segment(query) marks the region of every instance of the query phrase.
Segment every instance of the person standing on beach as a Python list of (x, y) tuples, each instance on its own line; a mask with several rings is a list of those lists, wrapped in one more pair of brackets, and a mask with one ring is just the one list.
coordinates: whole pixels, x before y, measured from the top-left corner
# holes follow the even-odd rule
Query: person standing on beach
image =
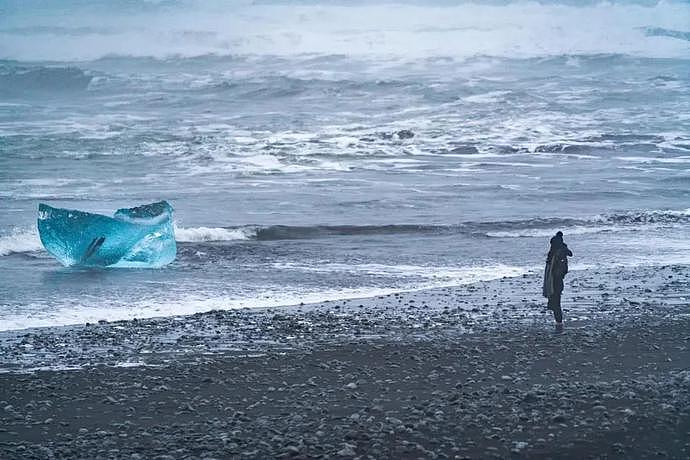
[(555, 236), (550, 239), (550, 249), (547, 257), (544, 275), (543, 292), (544, 297), (548, 298), (547, 308), (553, 311), (555, 321), (558, 328), (562, 327), (563, 316), (561, 306), (561, 296), (564, 286), (564, 278), (568, 271), (568, 262), (567, 258), (573, 255), (563, 240), (563, 233), (559, 230)]

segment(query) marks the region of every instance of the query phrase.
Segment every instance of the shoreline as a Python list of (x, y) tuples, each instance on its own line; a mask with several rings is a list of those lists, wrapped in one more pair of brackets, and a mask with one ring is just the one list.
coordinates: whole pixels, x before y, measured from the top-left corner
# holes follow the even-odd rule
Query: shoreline
[[(337, 296), (332, 292), (327, 294), (324, 300), (311, 300), (300, 298), (280, 304), (256, 305), (236, 306), (223, 306), (224, 300), (219, 299), (215, 301), (219, 308), (205, 308), (200, 310), (183, 308), (184, 312), (176, 314), (145, 315), (137, 316), (133, 313), (142, 309), (138, 306), (127, 311), (127, 308), (117, 307), (119, 313), (114, 318), (91, 313), (87, 321), (52, 324), (43, 324), (18, 327), (14, 325), (6, 329), (0, 329), (0, 339), (4, 336), (16, 333), (35, 331), (56, 331), (103, 323), (112, 324), (127, 324), (139, 321), (164, 321), (170, 318), (190, 317), (212, 313), (218, 311), (291, 311), (295, 309), (312, 308), (331, 304), (357, 302), (368, 302), (372, 299), (379, 299), (394, 296), (413, 296), (419, 293), (467, 289), (471, 291), (477, 287), (490, 286), (510, 280), (527, 279), (533, 281), (520, 287), (526, 292), (535, 291), (534, 283), (541, 283), (542, 269), (529, 269), (522, 273), (472, 281), (444, 284), (401, 288), (371, 287), (370, 291), (354, 294), (339, 292)], [(690, 264), (674, 264), (660, 265), (629, 266), (625, 265), (607, 267), (571, 269), (568, 279), (593, 277), (599, 275), (611, 277), (613, 273), (622, 273), (626, 276), (640, 272), (651, 272), (670, 269), (676, 272), (682, 272), (688, 268)], [(531, 296), (530, 300), (535, 304), (540, 304), (543, 300), (541, 296)], [(500, 296), (510, 300), (516, 294), (502, 291)], [(12, 323), (12, 320), (6, 320), (8, 324), (0, 325), (5, 326)], [(236, 301), (232, 300), (227, 301), (232, 305)], [(38, 323), (43, 323), (47, 320), (43, 319)], [(575, 296), (572, 300), (578, 300)]]
[[(308, 347), (310, 342), (325, 342), (366, 336), (394, 338), (398, 335), (421, 335), (449, 330), (454, 334), (493, 329), (504, 330), (527, 324), (549, 328), (554, 320), (541, 293), (541, 273), (530, 273), (514, 277), (508, 277), (462, 285), (393, 293), (379, 296), (328, 301), (320, 303), (259, 308), (223, 309), (178, 316), (170, 316), (0, 331), (0, 372), (59, 365), (71, 366), (89, 363), (132, 361), (131, 357), (145, 358), (160, 353), (176, 354), (194, 352), (196, 346), (211, 350), (243, 349), (251, 352), (261, 351), (260, 343), (281, 344), (286, 348)], [(690, 265), (585, 270), (568, 273), (563, 300), (563, 307), (566, 324), (577, 324), (646, 315), (653, 316), (673, 315), (690, 305)], [(90, 351), (88, 357), (80, 352), (83, 347)], [(102, 348), (107, 341), (109, 348)]]
[[(555, 333), (551, 313), (545, 310), (535, 275), (457, 287), (278, 309), (214, 311), (187, 316), (0, 333), (0, 451), (5, 459), (69, 457), (94, 458), (575, 458), (683, 458), (690, 455), (690, 304), (686, 297), (690, 283), (690, 266), (670, 266), (662, 268), (569, 274), (565, 300), (566, 326), (563, 333)], [(44, 366), (61, 366), (72, 370), (34, 370)]]
[[(366, 298), (346, 299), (319, 303), (278, 307), (213, 310), (195, 314), (0, 331), (0, 373), (22, 371), (29, 368), (61, 367), (138, 362), (155, 365), (203, 350), (207, 352), (262, 352), (264, 348), (307, 349), (318, 344), (370, 337), (396, 340), (398, 336), (422, 336), (432, 334), (461, 334), (492, 329), (504, 330), (527, 324), (549, 329), (554, 321), (541, 294), (541, 274), (531, 273), (515, 277), (509, 277), (464, 285), (403, 292)], [(656, 316), (673, 315), (690, 304), (690, 265), (670, 265), (662, 267), (644, 267), (579, 271), (568, 274), (563, 300), (566, 326), (643, 315)]]

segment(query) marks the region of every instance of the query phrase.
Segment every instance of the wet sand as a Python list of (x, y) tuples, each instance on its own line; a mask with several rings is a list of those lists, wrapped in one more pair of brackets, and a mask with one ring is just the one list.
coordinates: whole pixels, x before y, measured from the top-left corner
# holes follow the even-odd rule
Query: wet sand
[(190, 316), (2, 333), (0, 337), (0, 450), (3, 458), (593, 458), (690, 458), (690, 337), (689, 268), (672, 266), (649, 269), (618, 269), (605, 272), (580, 272), (569, 275), (565, 304), (566, 330), (558, 334), (535, 291), (535, 276), (370, 299), (268, 310), (219, 311)]

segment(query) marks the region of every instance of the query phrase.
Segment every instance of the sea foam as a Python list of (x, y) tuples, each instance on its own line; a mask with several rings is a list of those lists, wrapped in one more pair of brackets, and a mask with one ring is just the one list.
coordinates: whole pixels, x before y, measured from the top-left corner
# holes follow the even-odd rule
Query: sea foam
[(15, 253), (21, 253), (41, 250), (43, 248), (36, 230), (15, 230), (13, 233), (0, 237), (0, 256), (4, 256)]
[(256, 236), (256, 230), (249, 228), (234, 228), (212, 227), (175, 227), (176, 240), (179, 242), (203, 242), (222, 241), (247, 240)]
[[(51, 304), (51, 308), (38, 304), (30, 305), (30, 314), (6, 315), (0, 319), (0, 331), (39, 327), (60, 326), (97, 322), (101, 320), (114, 321), (142, 318), (163, 317), (194, 314), (215, 310), (229, 310), (247, 308), (266, 308), (304, 304), (313, 304), (339, 300), (369, 298), (403, 292), (412, 292), (427, 289), (453, 286), (522, 275), (528, 272), (527, 268), (502, 265), (467, 267), (377, 266), (352, 267), (355, 270), (382, 270), (393, 273), (425, 275), (425, 282), (392, 288), (365, 286), (354, 288), (306, 290), (295, 290), (288, 288), (268, 289), (245, 296), (219, 296), (209, 297), (195, 294), (175, 295), (169, 298), (163, 297), (138, 301), (127, 299), (112, 299), (113, 305), (91, 304), (84, 303), (79, 305), (70, 302), (63, 305)], [(323, 269), (339, 271), (347, 270), (346, 266), (331, 265)], [(285, 265), (284, 270), (304, 270), (307, 266)], [(430, 273), (438, 273), (438, 277), (430, 276)]]

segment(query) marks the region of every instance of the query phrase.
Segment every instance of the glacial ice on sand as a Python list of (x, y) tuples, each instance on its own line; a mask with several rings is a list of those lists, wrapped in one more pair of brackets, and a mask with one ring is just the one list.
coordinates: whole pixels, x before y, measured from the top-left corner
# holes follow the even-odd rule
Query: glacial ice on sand
[(38, 227), (40, 238), (45, 248), (65, 266), (110, 267), (141, 267), (157, 268), (170, 263), (176, 258), (176, 245), (173, 223), (173, 208), (166, 200), (133, 208), (117, 210), (113, 217), (74, 210), (54, 208), (45, 204), (39, 204)]

